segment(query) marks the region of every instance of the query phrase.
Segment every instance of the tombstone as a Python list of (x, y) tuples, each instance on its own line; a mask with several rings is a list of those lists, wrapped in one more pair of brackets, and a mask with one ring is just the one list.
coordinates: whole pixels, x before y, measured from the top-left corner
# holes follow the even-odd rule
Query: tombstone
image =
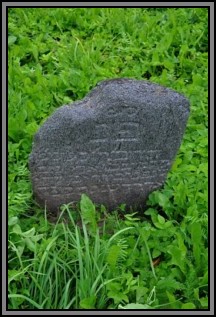
[(95, 203), (105, 205), (110, 211), (123, 203), (132, 208), (143, 208), (149, 193), (160, 188), (164, 183), (169, 170), (180, 146), (189, 113), (189, 102), (184, 96), (172, 90), (156, 84), (141, 80), (127, 79), (113, 79), (100, 82), (85, 98), (69, 105), (62, 106), (55, 111), (40, 128), (34, 137), (33, 148), (29, 160), (34, 195), (39, 204), (52, 212), (57, 212), (62, 204), (79, 201), (82, 193), (87, 194)]

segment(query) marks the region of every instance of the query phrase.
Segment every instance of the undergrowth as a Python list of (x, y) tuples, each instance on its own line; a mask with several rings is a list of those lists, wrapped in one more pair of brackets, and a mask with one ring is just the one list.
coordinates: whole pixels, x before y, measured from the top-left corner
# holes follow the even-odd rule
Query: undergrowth
[[(208, 309), (208, 10), (203, 8), (27, 8), (8, 8), (8, 309), (15, 309)], [(150, 194), (147, 203), (147, 209), (125, 212), (124, 204), (110, 214), (104, 206), (95, 206), (88, 196), (82, 195), (78, 206), (64, 205), (56, 225), (47, 220), (46, 212), (36, 204), (33, 197), (28, 166), (28, 157), (31, 151), (33, 136), (39, 127), (56, 108), (82, 98), (102, 79), (125, 77), (148, 80), (174, 89), (186, 96), (190, 102), (190, 115), (182, 143), (163, 188)], [(67, 221), (63, 220), (67, 213)]]

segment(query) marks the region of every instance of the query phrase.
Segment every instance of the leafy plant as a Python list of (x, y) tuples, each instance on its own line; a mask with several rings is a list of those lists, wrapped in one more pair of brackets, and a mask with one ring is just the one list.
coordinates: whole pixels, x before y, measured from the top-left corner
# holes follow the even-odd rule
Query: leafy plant
[[(208, 78), (208, 8), (188, 8), (89, 8), (9, 8), (8, 13), (8, 285), (9, 309), (167, 309), (208, 309)], [(48, 221), (46, 210), (42, 210), (34, 203), (28, 166), (28, 157), (31, 150), (33, 136), (39, 127), (56, 108), (82, 98), (100, 80), (118, 77), (127, 77), (152, 81), (174, 89), (185, 95), (190, 100), (190, 114), (183, 140), (163, 187), (149, 195), (146, 210), (127, 212), (123, 203), (118, 209), (108, 213), (104, 206), (96, 206), (85, 193), (76, 208), (72, 204), (63, 206), (61, 213), (55, 225)], [(62, 219), (67, 215), (68, 222)]]

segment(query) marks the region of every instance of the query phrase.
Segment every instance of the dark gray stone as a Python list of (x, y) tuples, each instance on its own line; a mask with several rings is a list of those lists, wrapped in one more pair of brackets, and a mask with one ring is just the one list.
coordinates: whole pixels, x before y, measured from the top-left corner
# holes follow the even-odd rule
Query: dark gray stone
[(83, 100), (61, 107), (54, 112), (41, 127), (34, 137), (33, 149), (29, 161), (29, 165), (32, 176), (33, 189), (36, 199), (42, 206), (46, 205), (48, 210), (56, 212), (61, 204), (79, 201), (82, 193), (89, 195), (95, 203), (103, 203), (110, 210), (123, 203), (136, 208), (143, 207), (146, 199), (150, 192), (154, 191), (162, 186), (180, 145), (189, 113), (189, 102), (184, 96), (172, 90), (159, 85), (144, 81), (131, 79), (115, 79), (101, 81)]

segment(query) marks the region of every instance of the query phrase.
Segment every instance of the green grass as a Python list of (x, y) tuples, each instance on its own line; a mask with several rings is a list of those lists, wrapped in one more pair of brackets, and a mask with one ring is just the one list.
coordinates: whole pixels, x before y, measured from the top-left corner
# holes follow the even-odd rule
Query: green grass
[[(208, 309), (208, 11), (203, 8), (132, 8), (128, 9), (114, 8), (69, 9), (55, 8), (10, 8), (8, 14), (8, 288), (8, 309), (134, 309)], [(49, 223), (45, 211), (38, 207), (33, 198), (28, 165), (28, 156), (31, 151), (33, 136), (39, 127), (53, 111), (62, 105), (83, 98), (95, 84), (105, 78), (127, 77), (149, 80), (177, 90), (190, 100), (191, 110), (183, 141), (163, 188), (152, 193), (148, 199), (148, 209), (127, 214), (123, 205), (109, 215), (103, 206), (96, 206), (84, 194), (76, 209), (69, 205), (64, 205), (57, 225)], [(68, 222), (63, 221), (63, 214), (68, 214)]]

